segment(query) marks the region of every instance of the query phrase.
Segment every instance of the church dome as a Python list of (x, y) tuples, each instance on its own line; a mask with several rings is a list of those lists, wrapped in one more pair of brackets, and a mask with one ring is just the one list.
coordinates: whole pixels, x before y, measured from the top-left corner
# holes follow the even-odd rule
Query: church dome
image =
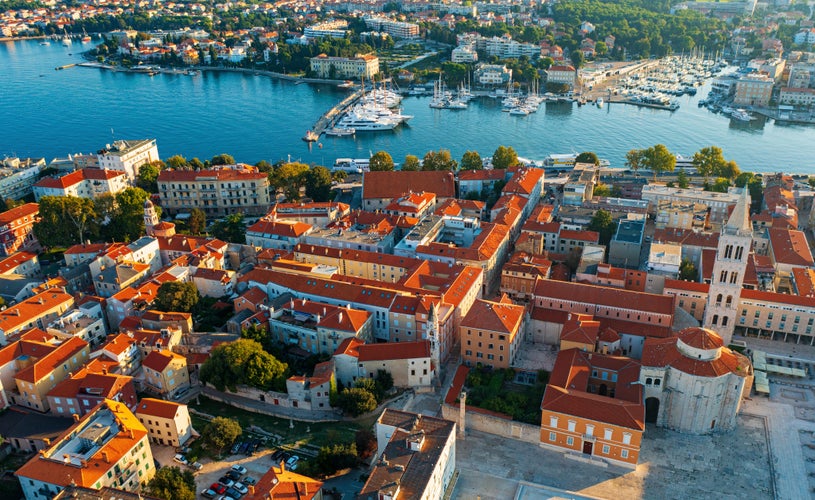
[(712, 330), (703, 328), (693, 327), (681, 330), (678, 335), (677, 347), (682, 354), (688, 357), (704, 360), (709, 360), (716, 359), (720, 354), (721, 349), (724, 345), (722, 337)]

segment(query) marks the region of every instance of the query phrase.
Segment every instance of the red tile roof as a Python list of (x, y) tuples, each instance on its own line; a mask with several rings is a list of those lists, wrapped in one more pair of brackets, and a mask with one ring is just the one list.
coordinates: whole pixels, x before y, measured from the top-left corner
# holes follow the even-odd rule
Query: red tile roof
[(592, 315), (572, 314), (570, 318), (564, 323), (560, 338), (561, 342), (566, 341), (594, 345), (597, 341), (600, 329), (600, 322), (595, 320)]
[(804, 267), (812, 267), (815, 263), (806, 236), (803, 232), (797, 230), (793, 230), (774, 228), (770, 228), (769, 232), (772, 255), (777, 263), (780, 263)]
[(512, 304), (495, 302), (477, 299), (473, 304), (467, 314), (461, 321), (461, 327), (466, 328), (473, 328), (498, 332), (505, 333), (512, 335), (517, 334), (523, 320), (526, 310), (524, 306)]
[(37, 258), (37, 254), (25, 251), (20, 251), (0, 261), (0, 274), (4, 274), (15, 269), (24, 263)]
[(630, 310), (635, 309), (645, 312), (673, 315), (674, 311), (674, 301), (673, 297), (654, 294), (587, 284), (550, 280), (539, 280), (535, 289), (535, 297), (548, 297), (593, 305), (616, 307)]
[(429, 339), (410, 342), (399, 342), (368, 344), (364, 344), (357, 347), (359, 353), (358, 362), (391, 360), (404, 359), (428, 358), (431, 356)]
[(356, 358), (360, 355), (358, 350), (359, 346), (364, 345), (364, 341), (363, 341), (356, 337), (346, 337), (338, 347), (333, 354), (335, 356), (342, 354), (346, 354)]
[(167, 419), (174, 419), (182, 405), (178, 403), (152, 398), (144, 398), (139, 402), (135, 412), (138, 415), (149, 415)]
[(57, 368), (76, 355), (83, 350), (88, 348), (88, 343), (78, 337), (71, 337), (50, 352), (36, 360), (33, 364), (15, 374), (15, 379), (24, 381), (34, 383), (48, 376)]
[(172, 361), (176, 359), (187, 359), (168, 350), (159, 351), (157, 350), (152, 350), (142, 362), (143, 366), (158, 372), (163, 372)]
[(741, 376), (746, 376), (752, 373), (752, 366), (746, 357), (723, 346), (719, 356), (711, 360), (704, 360), (684, 355), (677, 347), (677, 342), (680, 337), (673, 337), (664, 339), (648, 338), (644, 342), (642, 357), (642, 365), (648, 367), (662, 367), (669, 366), (680, 371), (691, 375), (707, 377), (718, 377), (732, 373)]
[(27, 216), (32, 216), (38, 214), (39, 206), (37, 203), (28, 203), (0, 213), (0, 226), (5, 225)]
[(507, 171), (500, 169), (484, 169), (480, 170), (465, 170), (458, 173), (458, 178), (460, 182), (463, 181), (501, 181), (506, 177)]
[(666, 228), (664, 229), (656, 229), (653, 236), (653, 241), (659, 243), (676, 243), (685, 246), (695, 246), (705, 248), (716, 249), (718, 246), (719, 233), (701, 233), (688, 230), (673, 228)]
[(61, 177), (56, 178), (52, 177), (47, 177), (40, 180), (34, 185), (36, 187), (62, 189), (75, 185), (85, 180), (108, 180), (126, 175), (124, 171), (119, 171), (95, 168), (86, 168), (69, 173)]
[(385, 199), (390, 200), (399, 196), (408, 191), (421, 192), (434, 192), (438, 198), (450, 198), (455, 197), (455, 181), (453, 173), (448, 171), (378, 171), (376, 172), (365, 172), (363, 176), (363, 199)]
[(301, 222), (284, 220), (280, 221), (273, 221), (261, 220), (247, 228), (246, 232), (256, 233), (262, 236), (267, 234), (293, 238), (297, 238), (307, 233), (312, 229), (312, 225)]

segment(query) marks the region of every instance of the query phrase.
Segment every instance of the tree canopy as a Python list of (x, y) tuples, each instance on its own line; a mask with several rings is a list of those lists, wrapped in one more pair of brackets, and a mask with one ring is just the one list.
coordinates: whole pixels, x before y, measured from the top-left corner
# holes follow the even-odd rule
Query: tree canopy
[(495, 169), (506, 169), (518, 165), (518, 158), (517, 154), (513, 148), (500, 145), (495, 151), (492, 158), (492, 164)]
[(219, 453), (226, 447), (232, 444), (242, 433), (242, 429), (237, 420), (224, 417), (214, 417), (202, 430), (201, 435), (202, 439), (208, 448)]
[(143, 165), (139, 169), (136, 184), (138, 187), (150, 193), (157, 193), (158, 191), (157, 179), (161, 171), (165, 166), (164, 162), (159, 161), (156, 161)]
[(173, 466), (171, 467), (163, 467), (157, 470), (154, 476), (149, 482), (147, 486), (147, 493), (152, 496), (167, 500), (195, 500), (196, 496), (195, 478), (191, 470), (181, 470), (179, 467)]
[(653, 173), (655, 181), (658, 174), (666, 172), (672, 172), (676, 164), (676, 156), (668, 150), (666, 146), (662, 144), (659, 144), (645, 149), (629, 151), (626, 155), (626, 163), (629, 168), (633, 170), (644, 169), (649, 170)]
[[(115, 207), (113, 220), (108, 225), (108, 230), (111, 237), (118, 241), (133, 241), (139, 238), (145, 234), (144, 215), (144, 204), (149, 198), (149, 193), (140, 188), (128, 188), (115, 195)], [(155, 207), (156, 211), (160, 214), (160, 207)]]
[(597, 154), (593, 152), (583, 152), (578, 154), (575, 159), (575, 163), (585, 163), (592, 164), (596, 166), (599, 165), (599, 158)]
[(339, 407), (345, 412), (353, 416), (357, 416), (374, 410), (377, 406), (377, 402), (374, 394), (368, 389), (357, 387), (343, 389), (339, 394), (338, 403)]
[(370, 157), (370, 171), (390, 171), (394, 170), (394, 163), (392, 158), (390, 154), (384, 151), (379, 151)]
[(242, 244), (246, 242), (245, 236), (246, 228), (244, 221), (244, 215), (240, 213), (229, 215), (223, 219), (218, 220), (212, 225), (211, 232), (214, 237), (227, 242)]
[(426, 153), (423, 159), (421, 169), (424, 171), (442, 171), (446, 170), (455, 171), (458, 165), (456, 161), (452, 158), (449, 150), (445, 149), (441, 149), (437, 151), (430, 151)]
[(206, 215), (204, 211), (198, 208), (193, 208), (190, 212), (190, 217), (187, 223), (190, 233), (194, 235), (202, 234), (206, 229)]
[(463, 155), (461, 161), (461, 170), (479, 170), (483, 169), (483, 163), (482, 159), (479, 154), (475, 151), (466, 151)]
[(282, 190), (288, 202), (297, 202), (300, 198), (300, 190), (304, 183), (310, 166), (297, 162), (287, 162), (276, 166), (273, 172), (270, 176), (270, 183), (275, 191)]
[(306, 196), (318, 202), (325, 202), (331, 200), (332, 174), (326, 167), (320, 166), (313, 166), (305, 175), (305, 179), (304, 183)]
[(211, 165), (234, 165), (236, 162), (233, 156), (226, 154), (220, 154), (213, 157), (210, 161)]
[(285, 378), (289, 367), (264, 350), (258, 342), (254, 340), (243, 338), (227, 344), (219, 345), (211, 351), (210, 357), (202, 366), (200, 372), (200, 378), (203, 382), (211, 384), (217, 389), (223, 391), (226, 387), (235, 392), (237, 385), (247, 385), (265, 390), (285, 390)]
[(612, 219), (610, 212), (600, 209), (595, 213), (590, 222), (588, 228), (591, 232), (592, 230), (600, 234), (599, 243), (604, 245), (608, 245), (616, 229), (617, 224)]
[(692, 163), (698, 174), (702, 175), (706, 183), (709, 177), (719, 174), (726, 165), (726, 161), (723, 156), (723, 152), (721, 148), (716, 146), (703, 147), (693, 155)]
[(420, 162), (418, 156), (407, 154), (402, 164), (400, 170), (405, 171), (418, 171), (420, 168)]
[(156, 298), (153, 305), (156, 309), (166, 312), (190, 312), (200, 299), (200, 296), (196, 286), (193, 282), (188, 282), (168, 281), (160, 285), (156, 293)]
[(46, 247), (70, 246), (84, 242), (86, 238), (92, 235), (95, 229), (95, 209), (93, 201), (87, 198), (81, 198), (70, 196), (45, 196), (39, 199), (39, 214), (40, 220), (34, 224), (33, 229), (35, 235), (40, 244)]

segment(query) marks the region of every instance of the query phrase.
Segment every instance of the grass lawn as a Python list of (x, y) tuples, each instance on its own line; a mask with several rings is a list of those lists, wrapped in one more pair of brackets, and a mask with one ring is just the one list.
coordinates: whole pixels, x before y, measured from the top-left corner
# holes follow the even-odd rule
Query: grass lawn
[[(346, 444), (354, 441), (356, 431), (367, 425), (369, 429), (377, 417), (371, 417), (370, 426), (367, 420), (348, 422), (307, 423), (294, 420), (292, 429), (289, 420), (243, 410), (200, 396), (200, 406), (193, 401), (189, 402), (190, 407), (207, 414), (236, 419), (245, 431), (252, 425), (256, 426), (268, 432), (283, 436), (282, 441), (275, 443), (270, 442), (269, 446), (278, 446), (309, 445), (318, 447), (338, 443)], [(192, 418), (194, 427), (200, 432), (207, 422), (194, 414)]]

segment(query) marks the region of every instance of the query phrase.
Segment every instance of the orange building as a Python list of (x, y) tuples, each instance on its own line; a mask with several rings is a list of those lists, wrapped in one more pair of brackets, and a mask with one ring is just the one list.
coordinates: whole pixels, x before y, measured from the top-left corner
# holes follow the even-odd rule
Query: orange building
[(524, 333), (526, 310), (524, 306), (513, 304), (505, 294), (499, 302), (476, 300), (466, 316), (462, 319), (460, 327), (461, 349), (463, 360), (466, 365), (471, 366), (480, 364), (491, 368), (508, 368), (515, 362)]
[(32, 246), (37, 242), (33, 233), (33, 224), (38, 220), (39, 206), (37, 203), (28, 203), (9, 210), (0, 214), (0, 253), (4, 256), (8, 256), (22, 248), (27, 248)]
[(638, 384), (640, 364), (630, 358), (598, 354), (572, 348), (559, 353), (542, 401), (541, 446), (567, 452), (581, 453), (590, 459), (636, 468), (642, 436), (645, 428), (645, 411), (642, 385)]

